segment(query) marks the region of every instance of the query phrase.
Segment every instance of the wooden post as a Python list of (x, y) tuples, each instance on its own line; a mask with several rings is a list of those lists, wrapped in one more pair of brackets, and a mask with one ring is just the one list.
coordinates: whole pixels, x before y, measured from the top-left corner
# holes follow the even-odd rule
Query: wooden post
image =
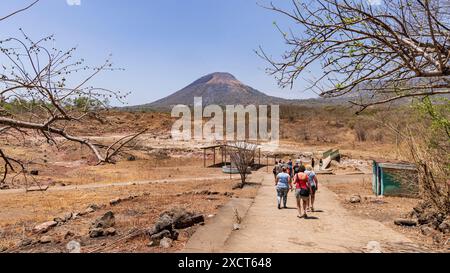
[(261, 148), (259, 148), (259, 162), (258, 163), (260, 167), (261, 165)]
[(230, 180), (232, 180), (232, 157), (230, 152)]
[(213, 148), (213, 154), (214, 152), (213, 157), (213, 166), (217, 165), (216, 164), (216, 147)]
[(267, 172), (269, 172), (269, 155), (266, 156), (267, 160)]
[(206, 168), (206, 149), (204, 149), (204, 153), (203, 158), (204, 156), (203, 160), (204, 158), (204, 168)]

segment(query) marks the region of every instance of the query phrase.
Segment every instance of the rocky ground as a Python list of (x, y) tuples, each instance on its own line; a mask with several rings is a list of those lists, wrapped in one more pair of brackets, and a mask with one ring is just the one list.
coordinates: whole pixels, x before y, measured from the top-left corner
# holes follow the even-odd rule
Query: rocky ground
[(354, 179), (349, 179), (342, 176), (327, 176), (322, 179), (324, 183), (328, 188), (336, 193), (342, 205), (354, 214), (364, 218), (375, 220), (407, 236), (418, 244), (423, 246), (433, 251), (450, 251), (450, 234), (448, 228), (449, 218), (437, 215), (433, 212), (426, 209), (429, 207), (423, 205), (420, 199), (400, 197), (375, 197), (372, 192), (371, 187), (371, 176), (369, 175)]

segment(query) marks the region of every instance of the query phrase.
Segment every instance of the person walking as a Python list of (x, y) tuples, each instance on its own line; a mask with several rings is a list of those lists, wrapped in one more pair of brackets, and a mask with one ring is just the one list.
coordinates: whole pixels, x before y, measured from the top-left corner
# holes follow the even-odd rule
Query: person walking
[(310, 197), (308, 205), (308, 210), (311, 210), (309, 211), (314, 212), (314, 206), (316, 193), (318, 190), (318, 181), (319, 183), (317, 176), (314, 171), (311, 165), (306, 167), (306, 172), (304, 172), (308, 175), (309, 183), (311, 187)]
[(313, 157), (312, 160), (311, 165), (314, 170), (315, 164), (315, 160)]
[(279, 167), (278, 161), (275, 161), (275, 164), (273, 170), (273, 171), (274, 176), (275, 180), (278, 174), (278, 165)]
[(309, 201), (311, 189), (308, 176), (305, 172), (305, 170), (306, 170), (304, 166), (300, 166), (299, 172), (294, 178), (294, 183), (296, 187), (296, 192), (297, 206), (299, 214), (298, 213), (298, 218), (307, 218), (307, 208)]
[(289, 173), (291, 177), (292, 179), (294, 175), (293, 174), (293, 163), (292, 159), (289, 159), (288, 165), (289, 171)]
[(278, 209), (281, 209), (281, 204), (283, 201), (283, 208), (287, 208), (287, 201), (288, 193), (292, 188), (292, 181), (290, 177), (287, 173), (287, 168), (283, 166), (282, 171), (282, 172), (278, 174), (275, 180), (275, 184), (277, 192), (277, 199)]
[(300, 166), (298, 162), (297, 162), (293, 168), (294, 174), (294, 176), (300, 172)]

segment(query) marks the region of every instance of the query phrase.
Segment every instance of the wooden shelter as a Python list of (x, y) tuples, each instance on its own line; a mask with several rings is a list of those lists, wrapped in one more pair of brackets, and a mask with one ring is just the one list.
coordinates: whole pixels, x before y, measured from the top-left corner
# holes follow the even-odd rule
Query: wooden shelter
[[(223, 144), (219, 144), (205, 147), (201, 148), (203, 151), (203, 155), (204, 167), (207, 167), (207, 158), (208, 151), (212, 152), (213, 158), (213, 165), (208, 166), (209, 167), (221, 167), (231, 163), (231, 153), (233, 149), (236, 149), (236, 144), (228, 143), (221, 143)], [(259, 166), (261, 166), (261, 148), (260, 146), (255, 144), (257, 146), (256, 148)], [(217, 151), (219, 151), (220, 159), (220, 163), (218, 160)]]

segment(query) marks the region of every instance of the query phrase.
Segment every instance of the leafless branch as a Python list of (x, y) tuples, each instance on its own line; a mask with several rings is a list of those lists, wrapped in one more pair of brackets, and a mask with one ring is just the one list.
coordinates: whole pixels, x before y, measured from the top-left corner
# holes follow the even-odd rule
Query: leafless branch
[[(292, 87), (300, 76), (304, 76), (310, 84), (309, 88), (324, 97), (332, 97), (347, 96), (351, 101), (355, 97), (364, 98), (362, 103), (353, 102), (364, 109), (372, 105), (381, 104), (405, 98), (448, 94), (450, 87), (450, 3), (446, 0), (400, 0), (384, 1), (382, 5), (371, 5), (367, 0), (292, 0), (292, 10), (281, 9), (272, 3), (265, 8), (287, 17), (299, 27), (297, 31), (292, 30), (285, 32), (278, 24), (274, 23), (282, 38), (289, 48), (278, 61), (261, 48), (255, 52), (270, 63), (267, 73), (275, 76), (281, 87)], [(322, 75), (307, 75), (310, 69), (321, 65)]]

